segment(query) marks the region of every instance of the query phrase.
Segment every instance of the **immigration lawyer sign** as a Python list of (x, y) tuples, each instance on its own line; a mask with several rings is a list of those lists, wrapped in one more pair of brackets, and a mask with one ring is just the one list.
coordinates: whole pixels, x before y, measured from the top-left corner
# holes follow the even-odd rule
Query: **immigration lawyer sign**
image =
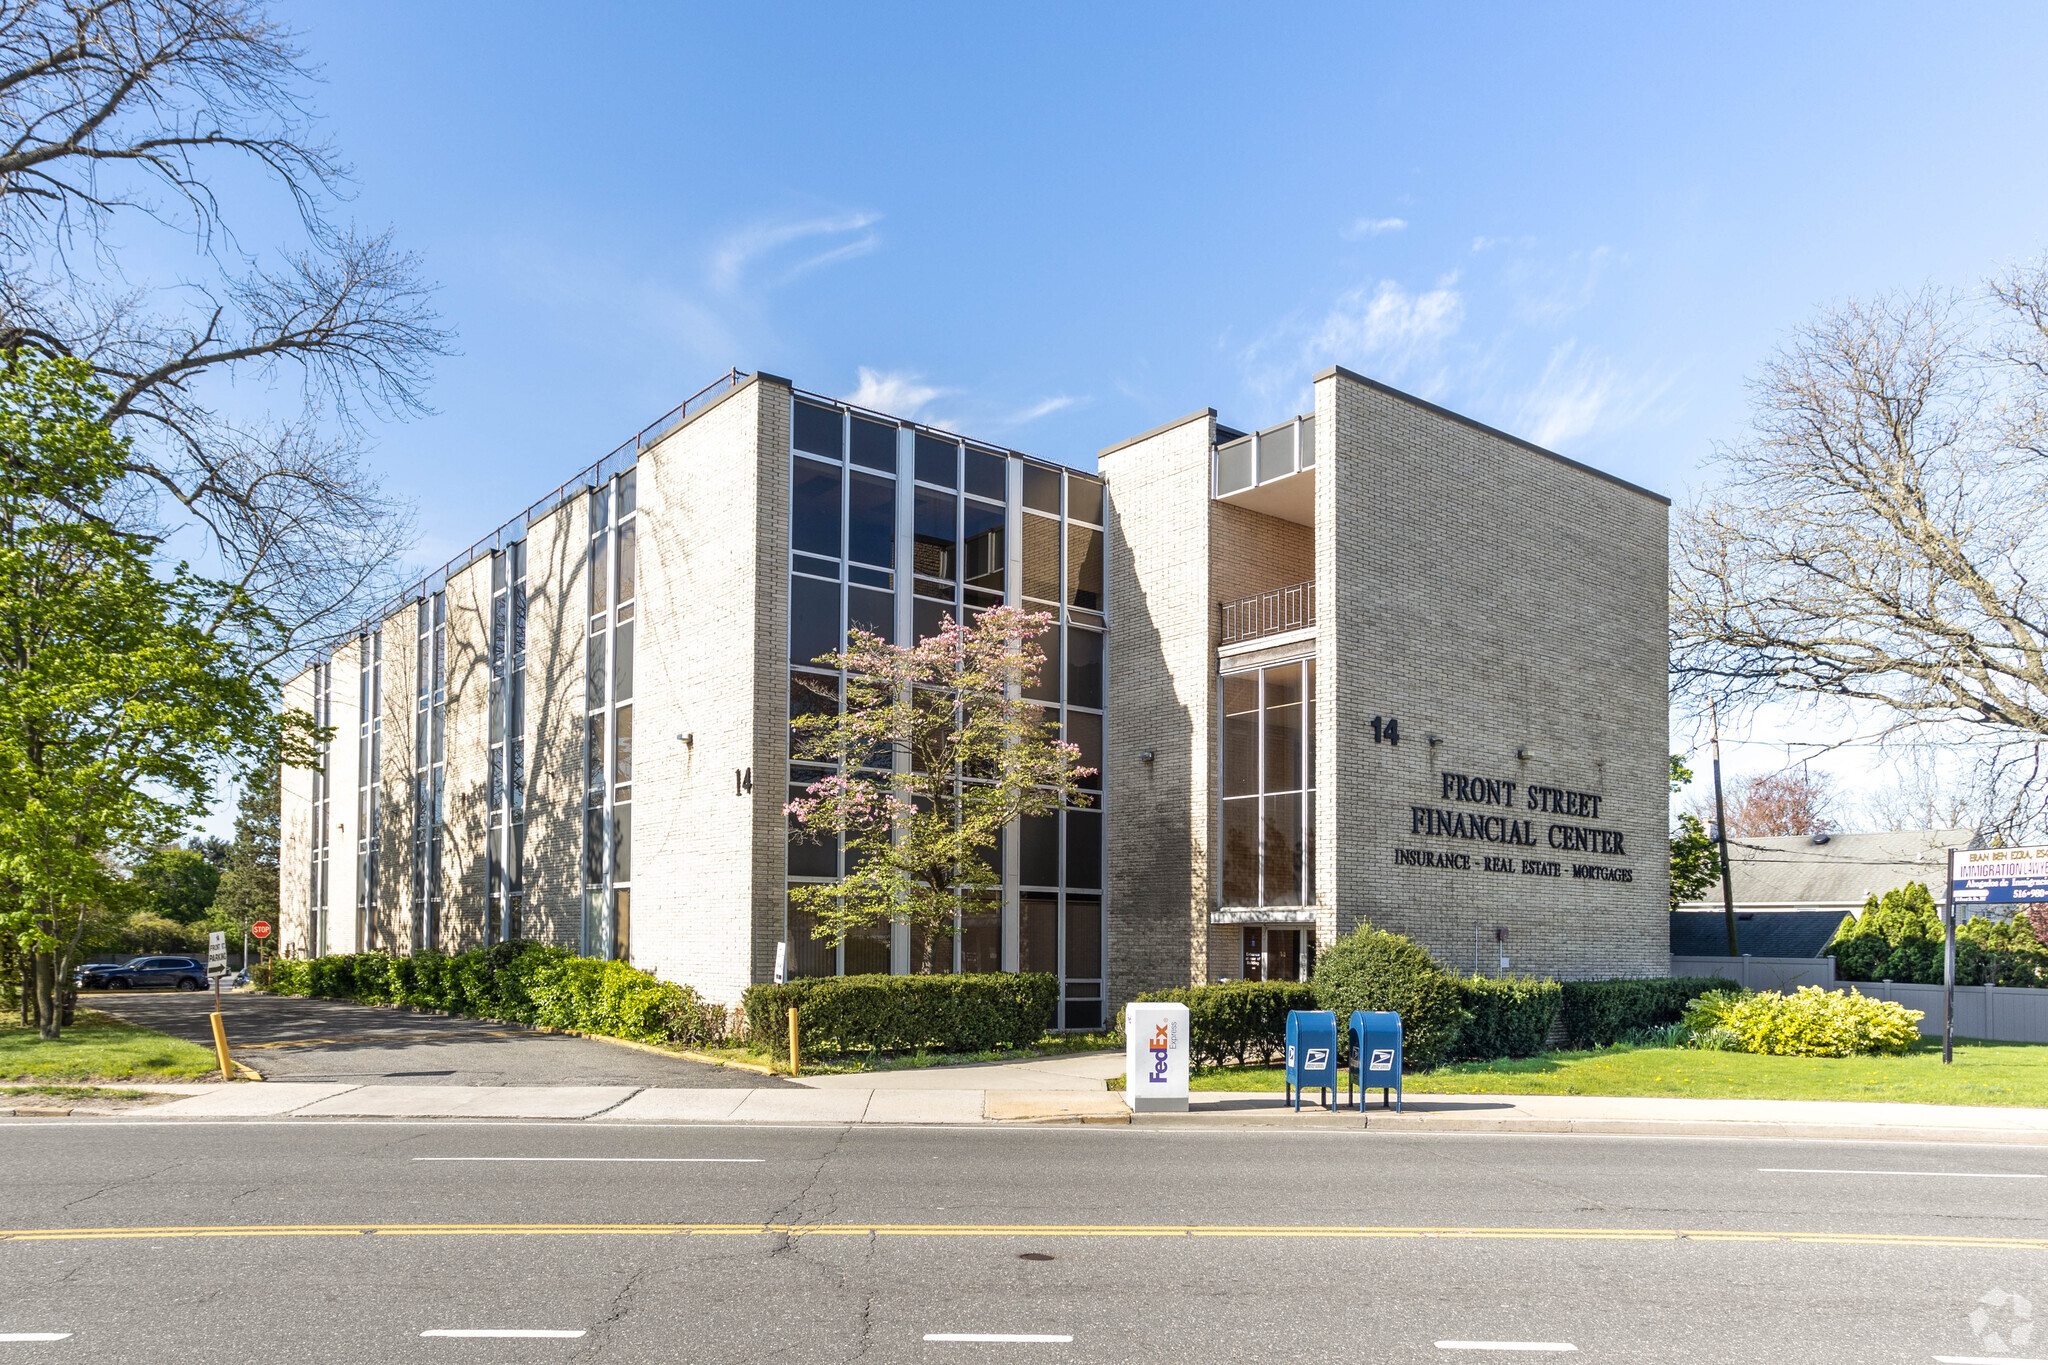
[(1956, 904), (1994, 905), (2048, 903), (2048, 847), (1970, 850), (1958, 851), (1955, 855), (1951, 895)]

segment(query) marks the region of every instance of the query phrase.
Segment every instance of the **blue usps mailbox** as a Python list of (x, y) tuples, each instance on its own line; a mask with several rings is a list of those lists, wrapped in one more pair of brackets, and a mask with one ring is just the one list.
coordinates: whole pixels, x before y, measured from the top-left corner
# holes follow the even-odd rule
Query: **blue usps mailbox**
[(1337, 1032), (1334, 1014), (1328, 1011), (1294, 1011), (1289, 1012), (1287, 1023), (1285, 1080), (1294, 1108), (1300, 1110), (1302, 1089), (1318, 1088), (1327, 1091), (1326, 1103), (1334, 1109), (1334, 1091), (1338, 1065)]
[(1348, 1079), (1356, 1085), (1356, 1106), (1363, 1111), (1366, 1090), (1375, 1087), (1382, 1088), (1382, 1104), (1386, 1106), (1388, 1088), (1394, 1092), (1394, 1106), (1399, 1113), (1402, 1090), (1402, 1029), (1400, 1017), (1397, 1012), (1369, 1012), (1360, 1010), (1352, 1013), (1349, 1024), (1352, 1061)]

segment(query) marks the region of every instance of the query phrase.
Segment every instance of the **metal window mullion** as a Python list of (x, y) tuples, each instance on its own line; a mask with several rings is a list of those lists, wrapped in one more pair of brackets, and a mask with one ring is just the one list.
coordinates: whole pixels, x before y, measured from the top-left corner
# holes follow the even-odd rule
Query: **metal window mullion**
[[(914, 628), (915, 574), (915, 435), (913, 429), (899, 424), (896, 429), (898, 442), (895, 515), (896, 523), (894, 566), (896, 642), (911, 642)], [(909, 924), (898, 916), (890, 924), (890, 974), (901, 975), (909, 972), (911, 947)], [(909, 771), (909, 754), (892, 754), (892, 769), (899, 779)], [(840, 690), (845, 694), (844, 675)]]

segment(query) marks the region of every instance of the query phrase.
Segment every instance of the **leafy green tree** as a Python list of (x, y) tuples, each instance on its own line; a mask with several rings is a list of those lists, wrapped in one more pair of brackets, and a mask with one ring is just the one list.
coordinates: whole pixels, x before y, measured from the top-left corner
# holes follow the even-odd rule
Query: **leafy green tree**
[[(1939, 908), (1928, 886), (1914, 882), (1868, 900), (1860, 917), (1846, 918), (1822, 954), (1835, 956), (1839, 976), (1851, 980), (1885, 980), (1934, 985), (1944, 981), (1946, 943)], [(2048, 987), (2048, 945), (2043, 944), (2026, 915), (2016, 914), (2009, 917), (1974, 916), (1957, 925), (1957, 983)]]
[(57, 995), (89, 937), (126, 907), (117, 866), (171, 840), (200, 812), (223, 765), (253, 762), (281, 751), (297, 761), (312, 762), (312, 718), (273, 712), (276, 684), (258, 661), (274, 656), (276, 632), (265, 611), (244, 593), (158, 559), (156, 543), (121, 523), (126, 444), (97, 419), (109, 396), (84, 363), (21, 352), (0, 356), (0, 875), (12, 910), (4, 927), (32, 958), (35, 1013), (45, 1039), (60, 1036)]
[[(1699, 900), (1720, 881), (1718, 850), (1700, 819), (1691, 812), (1682, 812), (1678, 818), (1678, 827), (1671, 839), (1670, 907), (1675, 910), (1685, 903)], [(1694, 776), (1682, 755), (1673, 753), (1670, 758), (1671, 791), (1675, 794), (1691, 781)]]
[(1045, 659), (1036, 639), (1053, 623), (1050, 615), (1007, 606), (980, 612), (969, 625), (944, 616), (939, 631), (911, 646), (895, 646), (857, 628), (849, 632), (848, 649), (816, 661), (846, 671), (846, 705), (820, 690), (816, 709), (791, 720), (793, 757), (837, 768), (784, 807), (797, 823), (791, 838), (843, 838), (849, 873), (836, 883), (790, 888), (792, 906), (815, 917), (817, 938), (838, 940), (855, 930), (901, 918), (936, 934), (952, 933), (956, 917), (999, 910), (1001, 877), (991, 865), (1001, 830), (1018, 817), (1053, 814), (1064, 804), (1093, 804), (1079, 784), (1096, 770), (1080, 766), (1078, 747), (1061, 741), (1039, 706), (1020, 695), (1034, 684)]
[(248, 926), (261, 919), (276, 925), (279, 913), (280, 798), (278, 765), (270, 762), (249, 772), (242, 786), (232, 843), (228, 847), (226, 867), (204, 927), (232, 934), (246, 948)]
[(222, 873), (198, 851), (170, 844), (153, 850), (132, 870), (131, 883), (146, 910), (183, 925), (200, 923), (214, 903)]

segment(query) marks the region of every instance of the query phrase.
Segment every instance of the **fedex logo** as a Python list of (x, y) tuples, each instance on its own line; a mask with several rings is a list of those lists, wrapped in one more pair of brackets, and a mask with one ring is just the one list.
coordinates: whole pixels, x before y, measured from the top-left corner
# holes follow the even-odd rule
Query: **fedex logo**
[(1169, 1058), (1169, 1044), (1170, 1036), (1168, 1026), (1162, 1022), (1156, 1028), (1149, 1047), (1152, 1057), (1152, 1068), (1146, 1079), (1151, 1083), (1164, 1083), (1168, 1080)]

